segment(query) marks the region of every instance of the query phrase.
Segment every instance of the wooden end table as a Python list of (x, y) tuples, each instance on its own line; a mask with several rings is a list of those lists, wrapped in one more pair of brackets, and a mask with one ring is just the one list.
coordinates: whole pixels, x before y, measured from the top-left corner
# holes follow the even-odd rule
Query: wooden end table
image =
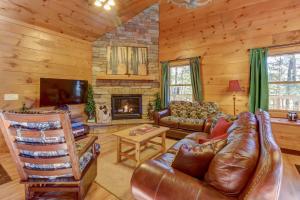
[[(138, 166), (144, 161), (148, 159), (141, 160), (140, 154), (141, 154), (142, 147), (147, 148), (149, 143), (157, 145), (161, 147), (160, 151), (156, 152), (155, 154), (150, 156), (152, 157), (159, 154), (160, 153), (164, 153), (166, 150), (166, 132), (170, 129), (166, 127), (155, 127), (151, 130), (143, 134), (138, 134), (134, 136), (131, 136), (130, 133), (133, 129), (134, 130), (145, 127), (146, 126), (153, 126), (148, 124), (144, 124), (138, 126), (120, 131), (113, 133), (113, 135), (117, 137), (117, 162), (121, 162), (122, 161), (122, 157), (136, 161), (136, 166)], [(122, 145), (130, 146), (132, 147), (125, 151), (122, 151)], [(161, 137), (161, 143), (156, 141), (151, 140), (157, 137)], [(134, 154), (131, 153), (134, 152)]]

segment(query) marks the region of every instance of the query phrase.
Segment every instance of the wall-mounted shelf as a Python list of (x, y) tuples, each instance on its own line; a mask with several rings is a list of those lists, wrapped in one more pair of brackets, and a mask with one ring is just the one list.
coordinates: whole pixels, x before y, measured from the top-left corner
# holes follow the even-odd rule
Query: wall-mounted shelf
[(156, 80), (154, 76), (148, 75), (144, 76), (142, 75), (98, 75), (97, 78), (97, 80), (125, 80), (142, 81), (154, 81)]

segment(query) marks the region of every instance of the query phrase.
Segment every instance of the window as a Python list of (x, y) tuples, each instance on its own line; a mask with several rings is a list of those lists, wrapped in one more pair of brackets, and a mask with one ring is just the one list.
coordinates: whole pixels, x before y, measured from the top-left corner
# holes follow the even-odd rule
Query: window
[(269, 84), (269, 110), (289, 110), (300, 111), (300, 53), (295, 53), (293, 54), (287, 54), (271, 56), (268, 57), (268, 62)]
[(180, 65), (178, 66), (172, 66), (169, 68), (170, 80), (170, 101), (192, 101), (193, 99), (192, 86), (191, 84), (190, 67), (189, 65)]

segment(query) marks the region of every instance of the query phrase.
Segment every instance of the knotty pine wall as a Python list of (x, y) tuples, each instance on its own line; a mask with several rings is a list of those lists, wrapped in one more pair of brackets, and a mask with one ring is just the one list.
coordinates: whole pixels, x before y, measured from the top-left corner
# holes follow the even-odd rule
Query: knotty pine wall
[(212, 5), (201, 8), (188, 10), (184, 8), (179, 8), (173, 5), (165, 3), (161, 3), (160, 12), (160, 61), (197, 56), (202, 56), (202, 68), (204, 87), (204, 96), (205, 100), (218, 102), (222, 110), (233, 114), (232, 98), (231, 93), (227, 93), (228, 82), (231, 78), (239, 80), (245, 92), (237, 94), (237, 111), (248, 111), (249, 70), (249, 57), (247, 49), (272, 45), (285, 44), (300, 42), (300, 0), (215, 0)]
[[(24, 23), (15, 20), (0, 16), (0, 109), (7, 109), (20, 108), (25, 97), (35, 99), (39, 99), (39, 86), (40, 78), (55, 78), (72, 79), (91, 80), (91, 66), (92, 52), (91, 43), (65, 35)], [(19, 101), (4, 101), (4, 93), (13, 94), (19, 94)], [(2, 135), (0, 133), (0, 152), (5, 151)]]

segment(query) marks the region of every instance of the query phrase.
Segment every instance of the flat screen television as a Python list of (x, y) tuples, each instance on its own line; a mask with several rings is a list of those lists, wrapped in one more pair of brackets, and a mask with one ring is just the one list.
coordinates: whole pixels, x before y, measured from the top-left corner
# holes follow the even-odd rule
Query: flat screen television
[(86, 103), (87, 95), (88, 82), (84, 80), (73, 80), (59, 79), (41, 78), (40, 81), (40, 105), (41, 107), (52, 106), (59, 106), (67, 104), (79, 104)]

